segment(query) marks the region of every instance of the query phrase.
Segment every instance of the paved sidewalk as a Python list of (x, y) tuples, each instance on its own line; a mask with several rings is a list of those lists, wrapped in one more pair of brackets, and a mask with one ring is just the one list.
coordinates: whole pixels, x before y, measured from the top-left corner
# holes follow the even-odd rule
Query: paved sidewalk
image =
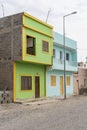
[(64, 99), (62, 98), (64, 97), (47, 97), (45, 98), (32, 99), (22, 100), (17, 100), (16, 104), (17, 103), (25, 105), (38, 105), (51, 103), (59, 100), (59, 101)]
[(66, 98), (67, 99), (64, 99), (64, 97), (63, 96), (59, 97), (55, 96), (57, 97), (48, 97), (35, 99), (19, 100), (15, 103), (17, 103), (25, 105), (39, 105), (51, 103), (58, 101), (65, 100), (70, 99), (77, 97), (78, 97), (80, 96), (72, 95), (68, 95)]

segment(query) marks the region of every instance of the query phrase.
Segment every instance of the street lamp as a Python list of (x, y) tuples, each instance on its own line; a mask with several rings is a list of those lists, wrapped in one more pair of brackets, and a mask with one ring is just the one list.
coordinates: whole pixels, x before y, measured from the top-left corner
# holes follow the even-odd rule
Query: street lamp
[(65, 39), (65, 19), (66, 17), (77, 13), (78, 12), (74, 12), (70, 13), (66, 15), (63, 16), (63, 38), (64, 50), (64, 99), (66, 99), (66, 52)]

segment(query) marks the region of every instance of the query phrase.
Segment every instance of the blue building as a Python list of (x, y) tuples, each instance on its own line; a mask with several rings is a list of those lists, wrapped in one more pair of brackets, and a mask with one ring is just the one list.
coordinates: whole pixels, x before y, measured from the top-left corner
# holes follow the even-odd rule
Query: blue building
[[(51, 66), (47, 68), (46, 77), (46, 95), (47, 97), (58, 96), (63, 96), (64, 94), (64, 50), (63, 39), (63, 35), (60, 34), (56, 32), (54, 32), (54, 39), (53, 56), (53, 66)], [(69, 95), (73, 95), (73, 72), (76, 72), (77, 70), (77, 45), (76, 41), (75, 41), (71, 39), (66, 37), (65, 39), (66, 53), (65, 51), (66, 58), (66, 62), (65, 60), (66, 64), (66, 94)]]

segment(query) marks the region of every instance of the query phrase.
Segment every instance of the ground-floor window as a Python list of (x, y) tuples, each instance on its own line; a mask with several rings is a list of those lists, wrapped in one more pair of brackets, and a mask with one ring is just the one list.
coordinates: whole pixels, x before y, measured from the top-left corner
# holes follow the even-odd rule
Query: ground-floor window
[(21, 90), (32, 90), (32, 76), (21, 76)]
[(66, 79), (66, 85), (69, 86), (70, 86), (70, 76), (67, 76)]
[(56, 86), (56, 76), (52, 75), (50, 77), (50, 82), (51, 86)]

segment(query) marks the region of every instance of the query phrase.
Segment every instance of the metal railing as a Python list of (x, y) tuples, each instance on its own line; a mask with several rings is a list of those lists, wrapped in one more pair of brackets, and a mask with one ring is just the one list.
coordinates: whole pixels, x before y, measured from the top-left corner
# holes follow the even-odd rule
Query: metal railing
[[(57, 64), (63, 65), (64, 64), (64, 60), (60, 59), (53, 59), (53, 64), (56, 65), (54, 64), (58, 65)], [(66, 65), (72, 66), (75, 67), (77, 66), (77, 62), (69, 61), (66, 60)]]

